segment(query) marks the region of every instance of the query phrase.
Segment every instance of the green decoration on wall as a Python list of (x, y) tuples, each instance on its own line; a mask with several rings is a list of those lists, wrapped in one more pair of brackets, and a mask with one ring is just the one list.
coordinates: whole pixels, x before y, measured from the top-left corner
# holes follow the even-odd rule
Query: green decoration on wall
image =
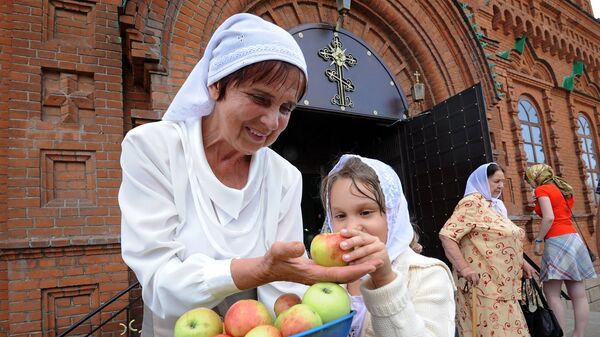
[(495, 81), (495, 87), (497, 88), (501, 88), (502, 87), (502, 83), (500, 82)]
[(477, 39), (480, 39), (484, 37), (485, 36), (483, 32), (476, 32), (475, 34)]
[(504, 59), (509, 60), (510, 58), (510, 50), (505, 50), (507, 51), (501, 51), (497, 53), (497, 56)]
[(562, 83), (563, 88), (569, 91), (573, 91), (574, 85), (574, 75), (568, 75), (563, 78), (563, 85)]
[(505, 96), (505, 94), (501, 92), (497, 92), (497, 96), (501, 98)]
[(488, 45), (488, 43), (486, 42), (481, 42), (480, 44), (482, 48), (486, 48)]
[(516, 38), (515, 44), (513, 49), (519, 53), (520, 54), (522, 54), (525, 48), (527, 37), (525, 35), (521, 37), (517, 39)]
[(466, 13), (465, 15), (469, 21), (470, 20), (473, 18), (474, 14), (475, 13)]
[(491, 68), (495, 67), (497, 65), (494, 63), (488, 63), (488, 67)]
[(573, 68), (572, 75), (575, 76), (579, 76), (583, 75), (584, 68), (584, 64), (583, 61), (579, 60), (578, 60), (573, 63)]
[(460, 5), (463, 10), (467, 9), (469, 5), (466, 3), (460, 3)]

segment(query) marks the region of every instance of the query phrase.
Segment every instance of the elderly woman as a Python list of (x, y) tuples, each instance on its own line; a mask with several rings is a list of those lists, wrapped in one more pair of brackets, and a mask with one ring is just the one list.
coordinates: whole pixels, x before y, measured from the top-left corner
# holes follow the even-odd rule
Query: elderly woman
[(453, 213), (439, 233), (446, 254), (458, 276), (457, 309), (457, 317), (460, 336), (472, 336), (475, 329), (476, 336), (504, 336), (508, 337), (529, 336), (525, 320), (518, 302), (521, 298), (521, 276), (532, 277), (535, 271), (523, 258), (523, 241), (526, 233), (508, 218), (506, 208), (499, 198), (502, 192), (504, 180), (504, 172), (497, 163), (489, 163), (480, 166), (469, 176), (464, 197), (457, 205)]
[(589, 306), (585, 291), (584, 280), (596, 277), (595, 271), (585, 245), (578, 233), (571, 220), (571, 209), (574, 203), (573, 188), (563, 179), (555, 175), (551, 167), (545, 164), (536, 164), (526, 169), (525, 179), (535, 190), (535, 211), (541, 218), (540, 230), (535, 239), (535, 255), (542, 255), (542, 243), (545, 241), (541, 266), (540, 279), (543, 283), (543, 289), (549, 305), (555, 314), (562, 328), (565, 329), (565, 319), (563, 303), (560, 298), (561, 289), (563, 282), (572, 301), (575, 321), (572, 337), (583, 337), (589, 318)]
[(292, 111), (307, 86), (306, 63), (299, 47), (292, 36), (280, 27), (249, 14), (237, 14), (226, 20), (215, 32), (208, 44), (203, 56), (177, 94), (161, 121), (140, 126), (130, 131), (123, 141), (121, 161), (123, 176), (119, 199), (122, 215), (122, 257), (141, 282), (144, 302), (143, 337), (171, 337), (176, 319), (186, 311), (195, 307), (216, 307), (223, 314), (234, 301), (241, 298), (257, 298), (271, 309), (276, 298), (284, 292), (304, 293), (304, 286), (286, 281), (308, 284), (326, 280), (342, 283), (355, 280), (374, 270), (378, 262), (332, 268), (318, 267), (305, 257), (300, 203), (302, 185), (300, 172), (284, 159), (268, 148), (286, 127)]

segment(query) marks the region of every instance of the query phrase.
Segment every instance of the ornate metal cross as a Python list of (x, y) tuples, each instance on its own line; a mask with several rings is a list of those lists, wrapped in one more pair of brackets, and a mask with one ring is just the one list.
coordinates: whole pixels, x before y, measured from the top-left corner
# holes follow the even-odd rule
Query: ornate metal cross
[(344, 68), (347, 69), (357, 64), (357, 59), (351, 54), (346, 54), (346, 50), (342, 48), (343, 46), (337, 33), (334, 33), (333, 39), (329, 46), (318, 51), (318, 55), (326, 61), (331, 61), (330, 65), (334, 65), (334, 67), (326, 70), (325, 73), (330, 82), (337, 82), (337, 94), (331, 98), (331, 103), (344, 108), (353, 106), (352, 100), (344, 93), (354, 91), (355, 87), (351, 80), (344, 77)]

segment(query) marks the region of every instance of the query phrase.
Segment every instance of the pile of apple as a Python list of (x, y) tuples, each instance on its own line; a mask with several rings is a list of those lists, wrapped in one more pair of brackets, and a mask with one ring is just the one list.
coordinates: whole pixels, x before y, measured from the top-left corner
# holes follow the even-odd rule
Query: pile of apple
[[(274, 304), (275, 320), (262, 302), (254, 300), (239, 300), (230, 307), (223, 319), (213, 310), (206, 308), (196, 308), (185, 313), (177, 320), (174, 330), (174, 337), (288, 337), (322, 325), (347, 315), (351, 309), (351, 301), (346, 289), (338, 284), (329, 282), (322, 282), (311, 285), (301, 299), (297, 294), (287, 293), (279, 296)], [(318, 264), (324, 266), (342, 266), (346, 264), (341, 257), (343, 252), (339, 247), (340, 242), (344, 239), (339, 233), (324, 233), (315, 236), (310, 246), (311, 258)]]

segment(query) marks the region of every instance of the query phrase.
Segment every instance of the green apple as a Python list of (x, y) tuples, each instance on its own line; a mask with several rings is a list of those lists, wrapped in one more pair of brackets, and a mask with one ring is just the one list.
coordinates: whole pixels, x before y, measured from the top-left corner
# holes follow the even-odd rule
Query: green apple
[(299, 333), (322, 325), (323, 323), (320, 316), (310, 307), (304, 304), (297, 304), (280, 314), (275, 321), (275, 327), (280, 330), (282, 337), (288, 337)]
[(248, 332), (244, 337), (282, 337), (281, 332), (275, 326), (271, 325), (259, 325)]
[(318, 265), (327, 267), (338, 266), (344, 266), (348, 264), (342, 258), (345, 251), (340, 248), (340, 243), (346, 239), (339, 233), (322, 233), (315, 236), (311, 242), (310, 251), (311, 259)]
[(178, 318), (174, 327), (174, 337), (211, 337), (223, 333), (223, 324), (219, 315), (211, 309), (203, 308), (196, 308), (188, 311)]
[(344, 316), (351, 312), (351, 299), (346, 289), (338, 284), (329, 282), (321, 282), (313, 285), (306, 291), (301, 302), (310, 307), (319, 314), (324, 324)]

